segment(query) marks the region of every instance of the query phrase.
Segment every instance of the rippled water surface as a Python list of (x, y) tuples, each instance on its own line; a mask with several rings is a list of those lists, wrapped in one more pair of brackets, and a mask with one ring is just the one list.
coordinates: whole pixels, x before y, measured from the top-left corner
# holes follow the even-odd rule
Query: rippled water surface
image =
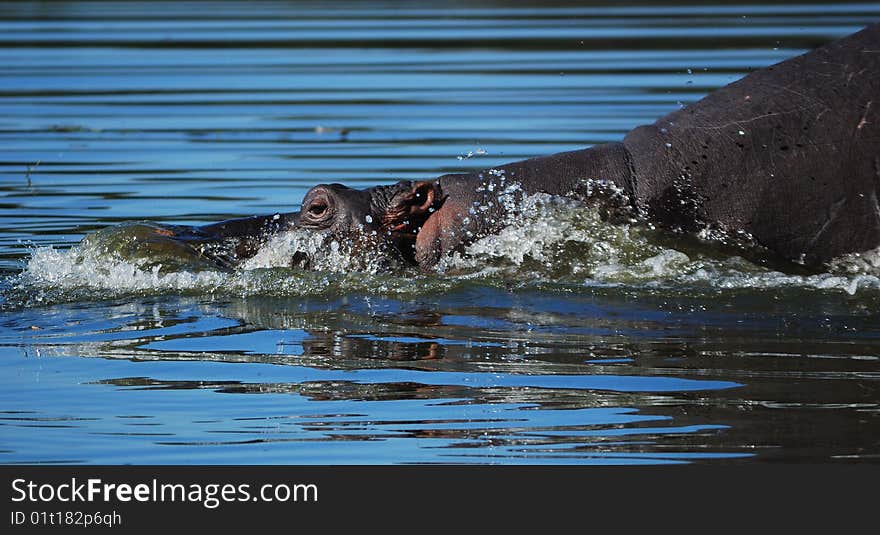
[(482, 240), (434, 273), (378, 270), (337, 248), (315, 272), (288, 267), (299, 236), (281, 235), (234, 273), (174, 262), (155, 254), (120, 256), (96, 230), (134, 221), (197, 225), (240, 216), (296, 210), (304, 193), (317, 182), (341, 182), (360, 187), (474, 169), (610, 141), (762, 66), (786, 59), (880, 19), (877, 3), (787, 3), (783, 4), (559, 2), (537, 3), (441, 2), (430, 3), (259, 2), (255, 3), (9, 2), (0, 9), (0, 463), (563, 463), (876, 462), (880, 457), (880, 254), (843, 259), (821, 274), (773, 264), (736, 245), (602, 221), (596, 208), (534, 198), (499, 235)]

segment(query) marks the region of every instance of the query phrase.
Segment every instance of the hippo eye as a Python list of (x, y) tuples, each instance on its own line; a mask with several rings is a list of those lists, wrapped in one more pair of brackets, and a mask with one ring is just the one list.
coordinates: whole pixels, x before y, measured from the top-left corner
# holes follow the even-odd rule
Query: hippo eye
[(308, 211), (311, 215), (316, 216), (320, 216), (324, 214), (328, 208), (327, 204), (319, 201), (316, 201), (309, 205)]

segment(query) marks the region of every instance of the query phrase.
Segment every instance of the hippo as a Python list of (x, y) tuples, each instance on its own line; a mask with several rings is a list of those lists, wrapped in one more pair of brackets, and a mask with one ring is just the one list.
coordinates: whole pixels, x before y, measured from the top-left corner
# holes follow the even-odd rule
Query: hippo
[(379, 237), (407, 263), (429, 271), (445, 256), (498, 229), (508, 205), (497, 200), (501, 188), (520, 196), (541, 193), (582, 199), (589, 184), (604, 184), (618, 191), (636, 216), (674, 231), (693, 232), (707, 227), (747, 235), (771, 253), (799, 265), (819, 267), (844, 254), (868, 251), (880, 245), (880, 24), (870, 25), (858, 32), (794, 58), (755, 71), (692, 104), (628, 132), (621, 141), (519, 161), (477, 172), (443, 175), (433, 180), (409, 181), (357, 190), (338, 184), (317, 185), (307, 193), (298, 212), (231, 220), (202, 227), (167, 229), (173, 238), (200, 245), (230, 239), (235, 245), (219, 264), (227, 268), (254, 252), (253, 244), (273, 232), (292, 229), (321, 232), (342, 239), (371, 234)]
[[(107, 229), (87, 238), (125, 255), (157, 259), (166, 266), (197, 266), (231, 270), (255, 254), (274, 235), (287, 231), (321, 232), (327, 240), (345, 241), (359, 245), (360, 254), (381, 254), (387, 257), (380, 265), (413, 265), (417, 235), (431, 213), (444, 205), (437, 181), (401, 181), (396, 184), (377, 186), (360, 190), (337, 184), (324, 184), (313, 187), (302, 200), (302, 211), (238, 218), (200, 226), (171, 225), (148, 222), (137, 222)], [(310, 260), (303, 251), (292, 254), (291, 265), (303, 268), (310, 267)]]

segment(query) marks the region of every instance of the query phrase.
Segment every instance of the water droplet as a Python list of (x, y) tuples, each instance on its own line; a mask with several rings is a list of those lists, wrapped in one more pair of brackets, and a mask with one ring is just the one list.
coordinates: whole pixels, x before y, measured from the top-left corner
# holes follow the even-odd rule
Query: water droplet
[(372, 216), (368, 214), (367, 216), (366, 214), (365, 221), (369, 224), (370, 224), (374, 221), (373, 220)]

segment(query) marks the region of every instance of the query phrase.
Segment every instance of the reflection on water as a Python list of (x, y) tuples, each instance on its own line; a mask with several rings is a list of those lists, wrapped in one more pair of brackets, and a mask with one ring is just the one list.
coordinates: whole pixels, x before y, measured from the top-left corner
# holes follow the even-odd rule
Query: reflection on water
[[(583, 363), (582, 355), (557, 355), (551, 360), (538, 344), (489, 336), (489, 340), (387, 335), (381, 337), (349, 332), (323, 312), (306, 321), (314, 328), (267, 329), (258, 323), (260, 314), (231, 321), (221, 315), (225, 309), (237, 315), (247, 309), (216, 307), (186, 310), (176, 315), (157, 305), (150, 320), (144, 321), (149, 311), (126, 305), (115, 308), (115, 318), (84, 325), (67, 312), (61, 312), (75, 328), (30, 334), (24, 359), (14, 359), (14, 373), (4, 374), (7, 387), (29, 383), (29, 400), (15, 400), (3, 393), (5, 411), (0, 420), (12, 445), (11, 459), (21, 461), (78, 462), (96, 455), (114, 461), (158, 462), (186, 454), (186, 447), (200, 447), (199, 455), (213, 462), (234, 462), (237, 454), (245, 462), (496, 462), (496, 458), (526, 462), (564, 462), (575, 459), (593, 462), (668, 462), (685, 459), (742, 457), (743, 453), (687, 446), (725, 431), (729, 426), (637, 407), (683, 403), (691, 395), (739, 387), (738, 383), (700, 378), (682, 378)], [(56, 387), (74, 378), (81, 384), (78, 398), (61, 403)], [(61, 429), (72, 450), (62, 458), (57, 457), (49, 429)], [(16, 444), (30, 444), (33, 435), (47, 438), (49, 442), (18, 452)], [(381, 441), (386, 454), (377, 456), (368, 443)], [(120, 359), (94, 363), (74, 356)], [(109, 437), (120, 437), (110, 452)], [(93, 372), (112, 378), (91, 379)], [(164, 446), (144, 452), (145, 445)], [(115, 404), (109, 415), (104, 403)], [(133, 414), (117, 414), (122, 407)]]
[(873, 316), (854, 314), (822, 295), (803, 301), (795, 314), (789, 302), (764, 311), (765, 295), (714, 296), (701, 301), (644, 293), (626, 307), (613, 289), (594, 293), (592, 307), (550, 299), (542, 291), (518, 296), (519, 305), (476, 289), (420, 302), (350, 296), (340, 302), (301, 302), (278, 313), (285, 301), (238, 300), (209, 304), (177, 299), (131, 304), (64, 305), (22, 313), (4, 325), (2, 417), (5, 462), (101, 462), (387, 463), (391, 462), (658, 463), (714, 459), (851, 457), (870, 460), (877, 453), (867, 438), (877, 430), (877, 341), (868, 334)]
[(825, 274), (784, 273), (686, 239), (594, 221), (595, 212), (560, 209), (550, 218), (556, 226), (522, 225), (473, 252), (476, 265), (441, 275), (294, 271), (285, 267), (279, 246), (246, 270), (231, 274), (135, 264), (68, 249), (90, 232), (129, 220), (192, 224), (293, 209), (312, 184), (337, 181), (359, 186), (431, 177), (609, 141), (756, 69), (860, 28), (880, 15), (877, 3), (756, 5), (584, 2), (518, 3), (363, 4), (291, 2), (217, 3), (209, 10), (184, 2), (155, 5), (136, 2), (17, 2), (0, 4), (0, 422), (0, 463), (636, 463), (796, 461), (876, 461), (880, 452), (880, 326), (876, 318), (880, 284), (875, 267), (851, 263)]

